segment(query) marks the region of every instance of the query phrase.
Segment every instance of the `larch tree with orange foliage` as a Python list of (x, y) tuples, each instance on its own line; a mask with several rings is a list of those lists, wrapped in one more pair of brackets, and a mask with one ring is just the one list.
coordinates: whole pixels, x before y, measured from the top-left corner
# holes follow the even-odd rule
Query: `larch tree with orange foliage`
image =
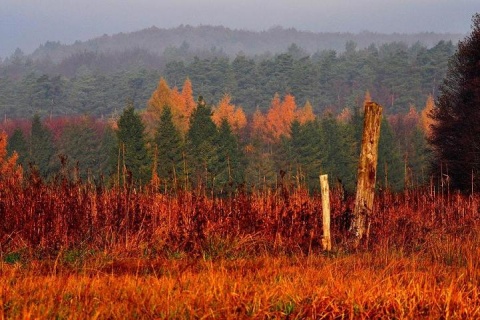
[(307, 100), (303, 108), (300, 108), (296, 111), (295, 118), (302, 125), (315, 120), (317, 118), (316, 117), (313, 111), (313, 108), (310, 102)]
[(190, 117), (195, 109), (197, 104), (196, 103), (193, 96), (193, 90), (191, 80), (187, 77), (183, 85), (181, 94), (182, 96), (182, 106), (183, 108), (182, 113), (182, 117), (180, 126), (180, 130), (184, 135), (188, 131), (189, 125)]
[(434, 119), (432, 117), (433, 111), (435, 107), (435, 103), (433, 95), (430, 94), (427, 99), (425, 107), (421, 112), (421, 125), (425, 134), (427, 138), (431, 137), (432, 131), (432, 127), (435, 123)]
[(266, 128), (267, 128), (270, 142), (278, 142), (282, 136), (289, 137), (290, 135), (290, 128), (292, 123), (295, 118), (296, 110), (297, 108), (294, 96), (290, 94), (286, 95), (283, 102), (281, 100), (278, 94), (276, 94), (273, 99), (269, 110), (266, 116)]
[(172, 102), (172, 97), (171, 90), (166, 80), (162, 77), (159, 81), (158, 85), (156, 89), (148, 101), (147, 106), (145, 110), (142, 115), (142, 119), (145, 125), (145, 130), (148, 135), (153, 136), (164, 107), (169, 106), (173, 109)]
[(258, 107), (252, 117), (252, 126), (251, 124), (252, 130), (251, 128), (252, 133), (251, 134), (253, 139), (250, 140), (260, 140), (264, 141), (266, 138), (266, 117), (261, 111)]
[(229, 94), (225, 94), (219, 103), (214, 109), (213, 112), (212, 119), (218, 128), (220, 128), (223, 120), (226, 120), (235, 134), (237, 134), (246, 126), (247, 122), (246, 116), (241, 107), (237, 107), (231, 103), (231, 97)]
[(0, 182), (3, 188), (4, 182), (8, 185), (13, 185), (18, 184), (20, 181), (21, 183), (23, 171), (21, 166), (17, 164), (18, 155), (15, 151), (9, 158), (7, 155), (7, 135), (4, 131), (0, 135)]
[(161, 78), (157, 87), (153, 93), (147, 104), (147, 108), (144, 112), (142, 117), (146, 127), (146, 132), (151, 136), (153, 136), (158, 125), (163, 109), (168, 106), (171, 111), (174, 124), (183, 135), (188, 131), (190, 117), (196, 105), (192, 95), (193, 90), (192, 89), (190, 80), (187, 78), (181, 92), (176, 87), (171, 89), (165, 79)]

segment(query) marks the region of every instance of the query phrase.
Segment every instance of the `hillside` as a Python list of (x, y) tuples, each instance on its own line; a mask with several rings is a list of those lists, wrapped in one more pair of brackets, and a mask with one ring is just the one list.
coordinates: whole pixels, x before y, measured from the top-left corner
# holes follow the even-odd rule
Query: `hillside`
[(136, 108), (143, 109), (162, 76), (173, 86), (179, 86), (187, 77), (191, 79), (195, 96), (203, 95), (209, 104), (216, 104), (226, 92), (231, 95), (234, 103), (242, 106), (250, 115), (258, 108), (266, 110), (275, 93), (294, 95), (301, 106), (310, 101), (317, 115), (328, 108), (337, 111), (357, 105), (368, 89), (374, 99), (385, 106), (388, 113), (407, 112), (412, 105), (422, 108), (429, 94), (435, 95), (460, 35), (426, 33), (418, 34), (383, 34), (364, 32), (359, 34), (337, 33), (314, 33), (276, 27), (263, 32), (256, 32), (208, 26), (182, 26), (172, 29), (159, 29), (155, 27), (131, 33), (122, 33), (67, 45), (48, 41), (29, 56), (19, 50), (0, 63), (0, 113), (7, 118), (31, 118), (33, 114), (56, 115), (89, 114), (99, 116), (118, 112), (123, 109), (128, 98), (133, 100)]
[(143, 49), (153, 54), (162, 55), (171, 51), (176, 48), (186, 49), (197, 52), (214, 51), (224, 53), (230, 57), (234, 57), (237, 53), (242, 52), (247, 55), (258, 55), (268, 52), (273, 54), (283, 52), (294, 42), (308, 53), (312, 54), (318, 51), (328, 50), (343, 51), (347, 42), (352, 41), (356, 43), (360, 49), (365, 48), (372, 44), (378, 45), (394, 42), (402, 42), (409, 45), (419, 42), (430, 48), (442, 40), (456, 42), (464, 36), (460, 34), (421, 33), (415, 34), (384, 34), (368, 32), (355, 33), (316, 33), (288, 28), (276, 27), (260, 32), (232, 29), (221, 26), (197, 26), (182, 25), (176, 28), (168, 29), (161, 29), (154, 26), (150, 28), (130, 33), (120, 33), (112, 35), (104, 35), (84, 42), (78, 41), (73, 44), (65, 45), (58, 42), (48, 42), (38, 48), (31, 56), (32, 60), (51, 59), (55, 64), (76, 53), (83, 52), (105, 53), (109, 54), (137, 49)]

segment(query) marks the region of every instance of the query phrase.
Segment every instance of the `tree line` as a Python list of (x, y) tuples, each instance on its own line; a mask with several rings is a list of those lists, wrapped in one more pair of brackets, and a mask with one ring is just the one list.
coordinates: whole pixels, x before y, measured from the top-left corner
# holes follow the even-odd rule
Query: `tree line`
[[(318, 173), (327, 173), (349, 191), (354, 188), (363, 117), (361, 107), (345, 108), (338, 113), (331, 109), (319, 115), (313, 112), (311, 104), (298, 105), (293, 94), (273, 95), (265, 112), (258, 108), (253, 114), (247, 114), (226, 95), (215, 104), (209, 104), (201, 95), (195, 102), (192, 83), (187, 77), (181, 89), (169, 86), (166, 80), (161, 78), (147, 103), (147, 107), (138, 111), (131, 100), (117, 117), (100, 119), (89, 116), (65, 117), (42, 117), (35, 115), (31, 121), (4, 119), (1, 128), (9, 133), (8, 150), (10, 155), (16, 152), (25, 171), (47, 180), (62, 178), (94, 182), (112, 186), (139, 186), (152, 185), (160, 190), (171, 192), (180, 189), (200, 189), (220, 193), (228, 193), (243, 187), (247, 190), (297, 186), (318, 191)], [(379, 163), (379, 187), (397, 190), (420, 185), (428, 180), (429, 151), (426, 146), (424, 113), (417, 112), (413, 106), (408, 113), (386, 117), (382, 124)], [(371, 98), (368, 91), (362, 100), (367, 101)]]

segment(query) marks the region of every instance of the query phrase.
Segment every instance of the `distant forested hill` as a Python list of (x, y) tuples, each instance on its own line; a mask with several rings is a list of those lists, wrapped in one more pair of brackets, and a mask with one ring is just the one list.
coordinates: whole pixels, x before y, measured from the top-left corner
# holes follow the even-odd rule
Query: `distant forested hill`
[(40, 47), (31, 55), (31, 59), (49, 59), (57, 63), (72, 55), (85, 52), (111, 54), (138, 49), (142, 49), (152, 54), (165, 55), (169, 58), (188, 58), (190, 51), (199, 54), (209, 52), (223, 53), (231, 58), (241, 52), (247, 55), (260, 55), (268, 52), (272, 54), (284, 52), (293, 42), (310, 54), (326, 50), (344, 51), (346, 42), (352, 41), (356, 43), (359, 49), (365, 48), (373, 44), (379, 46), (386, 43), (397, 42), (402, 42), (409, 45), (419, 42), (428, 47), (432, 47), (442, 40), (451, 41), (455, 43), (464, 36), (460, 34), (444, 34), (428, 33), (406, 34), (385, 34), (366, 32), (356, 34), (350, 33), (316, 33), (298, 30), (291, 28), (274, 27), (266, 31), (258, 32), (242, 30), (234, 30), (220, 26), (201, 26), (195, 27), (182, 25), (176, 28), (168, 29), (161, 29), (154, 27), (131, 33), (121, 33), (110, 36), (106, 35), (83, 42), (78, 41), (71, 45), (63, 45), (57, 42), (48, 42)]
[(328, 108), (335, 111), (356, 105), (362, 101), (366, 90), (370, 91), (372, 98), (384, 105), (388, 113), (405, 112), (412, 105), (422, 108), (429, 94), (434, 94), (445, 73), (449, 57), (453, 54), (459, 35), (425, 33), (410, 35), (395, 34), (389, 35), (365, 32), (359, 34), (302, 32), (292, 29), (274, 28), (264, 32), (233, 30), (227, 28), (203, 26), (199, 27), (182, 26), (174, 29), (159, 29), (154, 27), (133, 33), (105, 36), (71, 45), (48, 41), (29, 56), (18, 50), (0, 63), (0, 112), (2, 117), (30, 117), (34, 114), (69, 115), (75, 114), (108, 115), (124, 108), (127, 100), (133, 100), (136, 108), (143, 109), (162, 76), (173, 86), (181, 86), (187, 76), (191, 79), (195, 96), (203, 95), (208, 103), (216, 104), (225, 93), (230, 93), (233, 102), (250, 114), (258, 108), (265, 110), (275, 94), (293, 94), (300, 106), (309, 100), (317, 114)]

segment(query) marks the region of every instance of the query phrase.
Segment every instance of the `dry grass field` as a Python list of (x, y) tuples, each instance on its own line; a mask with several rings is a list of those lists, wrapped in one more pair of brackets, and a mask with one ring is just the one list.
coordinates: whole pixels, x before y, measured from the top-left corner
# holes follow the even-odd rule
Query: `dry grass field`
[(333, 249), (328, 254), (321, 249), (322, 211), (320, 198), (297, 188), (282, 186), (275, 190), (237, 192), (226, 198), (220, 198), (197, 191), (163, 194), (148, 188), (141, 190), (117, 188), (107, 189), (61, 179), (48, 185), (32, 176), (26, 182), (19, 179), (2, 179), (0, 191), (0, 316), (6, 319), (88, 319), (227, 318), (354, 319), (467, 319), (480, 318), (479, 284), (480, 243), (479, 196), (463, 195), (443, 190), (417, 190), (396, 194), (385, 191), (377, 194), (371, 221), (371, 231), (368, 243), (358, 250), (350, 250), (347, 242), (349, 217), (352, 205), (351, 195), (345, 200), (335, 189), (331, 193)]

